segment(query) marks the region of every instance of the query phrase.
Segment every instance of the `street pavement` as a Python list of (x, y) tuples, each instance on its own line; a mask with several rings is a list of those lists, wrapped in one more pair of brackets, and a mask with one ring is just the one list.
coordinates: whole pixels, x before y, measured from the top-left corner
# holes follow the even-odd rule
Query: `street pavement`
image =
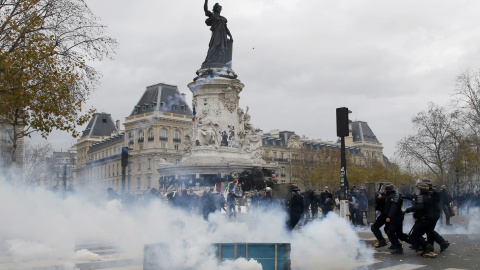
[[(388, 246), (378, 249), (374, 249), (374, 263), (365, 266), (357, 267), (358, 270), (368, 269), (391, 270), (411, 270), (415, 269), (422, 270), (432, 269), (447, 270), (456, 270), (467, 269), (471, 270), (480, 269), (480, 231), (477, 227), (467, 231), (469, 224), (468, 216), (464, 216), (456, 216), (451, 218), (452, 226), (437, 227), (436, 229), (445, 239), (451, 243), (448, 249), (441, 253), (437, 244), (435, 244), (435, 251), (438, 255), (437, 258), (424, 258), (418, 254), (413, 250), (408, 248), (408, 244), (403, 243), (404, 254), (400, 255), (391, 255)], [(374, 247), (377, 243), (376, 239), (368, 226), (357, 228), (359, 237), (369, 246)], [(467, 233), (472, 230), (475, 233)], [(410, 216), (406, 216), (406, 221)]]
[[(464, 229), (468, 225), (468, 220), (463, 216), (452, 217), (453, 226), (441, 228), (438, 230), (451, 244), (449, 248), (434, 259), (422, 257), (413, 250), (409, 249), (407, 244), (404, 244), (404, 254), (400, 255), (391, 255), (387, 247), (375, 249), (376, 240), (370, 230), (369, 226), (360, 227), (356, 227), (359, 238), (374, 250), (374, 260), (369, 262), (365, 261), (357, 261), (357, 265), (356, 270), (374, 269), (383, 270), (412, 270), (416, 269), (421, 270), (433, 269), (446, 270), (471, 270), (480, 269), (480, 230), (477, 229), (477, 233), (473, 234), (464, 234), (455, 233), (460, 229)], [(93, 256), (79, 256), (72, 262), (66, 262), (61, 259), (51, 260), (46, 260), (26, 261), (21, 263), (9, 261), (7, 257), (1, 255), (2, 251), (0, 248), (0, 270), (62, 270), (66, 269), (89, 270), (99, 269), (120, 270), (138, 270), (143, 269), (143, 250), (139, 250), (135, 252), (126, 253), (114, 246), (103, 243), (84, 243), (78, 245), (75, 250), (79, 253), (86, 253)], [(65, 267), (70, 265), (70, 269)], [(291, 269), (295, 269), (294, 264)], [(436, 250), (439, 249), (437, 244)]]

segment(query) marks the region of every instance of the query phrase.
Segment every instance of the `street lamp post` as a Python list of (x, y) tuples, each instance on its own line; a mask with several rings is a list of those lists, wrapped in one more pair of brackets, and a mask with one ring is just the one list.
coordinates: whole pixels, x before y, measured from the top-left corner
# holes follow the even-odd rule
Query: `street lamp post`
[(457, 193), (457, 197), (459, 193), (459, 172), (460, 172), (458, 168), (455, 169), (456, 179)]
[(66, 190), (67, 186), (66, 182), (67, 180), (67, 164), (65, 163), (63, 167), (63, 186), (65, 192)]

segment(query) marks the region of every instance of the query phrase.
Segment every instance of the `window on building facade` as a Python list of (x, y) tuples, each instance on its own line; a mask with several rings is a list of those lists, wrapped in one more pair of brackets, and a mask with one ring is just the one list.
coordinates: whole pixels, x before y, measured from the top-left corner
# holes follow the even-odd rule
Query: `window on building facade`
[(154, 141), (154, 129), (152, 128), (150, 128), (148, 132), (148, 141)]
[(144, 131), (142, 130), (140, 130), (138, 134), (139, 138), (138, 136), (138, 142), (140, 143), (144, 142)]
[(181, 142), (180, 136), (180, 132), (177, 130), (175, 130), (173, 134), (173, 142), (177, 142), (177, 143)]
[(138, 159), (137, 171), (140, 171), (141, 169), (141, 161), (142, 160)]
[(163, 141), (168, 141), (167, 129), (166, 128), (162, 128), (160, 131), (160, 140)]
[(152, 159), (148, 158), (148, 170), (151, 170), (151, 160)]
[(137, 189), (140, 189), (141, 187), (141, 179), (139, 176), (137, 179), (138, 184), (137, 182)]
[(285, 167), (281, 167), (281, 176), (284, 177), (286, 176), (285, 169)]
[(165, 149), (166, 147), (166, 143), (161, 143), (160, 148)]
[(148, 176), (147, 181), (147, 189), (150, 189), (151, 187), (151, 178), (152, 177)]
[(134, 131), (130, 131), (129, 133), (128, 140), (128, 144), (131, 145), (129, 144), (134, 144)]
[(177, 144), (175, 144), (174, 147), (175, 150), (178, 150), (179, 149), (179, 145)]

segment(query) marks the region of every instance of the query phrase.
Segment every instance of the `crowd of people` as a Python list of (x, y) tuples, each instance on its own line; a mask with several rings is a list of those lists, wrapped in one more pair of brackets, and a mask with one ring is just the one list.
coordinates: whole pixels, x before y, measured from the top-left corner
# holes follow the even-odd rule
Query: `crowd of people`
[[(460, 192), (456, 195), (447, 191), (446, 186), (441, 186), (440, 190), (435, 190), (430, 182), (429, 190), (423, 192), (418, 186), (405, 194), (395, 191), (392, 184), (384, 182), (377, 186), (384, 188), (377, 191), (376, 206), (376, 221), (371, 225), (371, 229), (378, 240), (380, 248), (386, 245), (386, 241), (383, 237), (380, 228), (385, 225), (384, 231), (392, 244), (390, 247), (394, 255), (404, 253), (398, 240), (410, 243), (416, 249), (423, 249), (426, 253), (433, 252), (432, 247), (424, 245), (418, 234), (428, 232), (430, 236), (430, 246), (433, 239), (437, 239), (441, 247), (442, 239), (434, 230), (436, 224), (450, 226), (452, 213), (457, 215), (467, 214), (474, 208), (480, 207), (480, 199), (479, 192)], [(255, 191), (241, 196), (234, 190), (229, 190), (226, 196), (222, 193), (208, 189), (203, 191), (188, 189), (161, 193), (153, 187), (149, 192), (139, 195), (124, 195), (120, 196), (111, 188), (107, 189), (108, 199), (120, 199), (129, 205), (137, 205), (148, 202), (154, 199), (160, 199), (166, 201), (173, 206), (180, 208), (190, 213), (199, 214), (207, 221), (210, 214), (221, 210), (231, 219), (237, 218), (237, 213), (242, 211), (249, 212), (257, 212), (264, 211), (277, 207), (283, 208), (288, 213), (287, 228), (291, 230), (297, 226), (304, 226), (310, 221), (321, 217), (324, 218), (339, 205), (338, 194), (334, 194), (327, 185), (318, 195), (314, 190), (308, 189), (302, 192), (293, 184), (290, 195), (280, 200), (272, 195), (272, 187), (267, 187), (261, 191)], [(349, 192), (348, 201), (351, 222), (353, 226), (365, 226), (367, 222), (367, 200), (366, 189), (362, 186), (358, 188), (354, 186)], [(428, 224), (414, 226), (408, 237), (401, 231), (404, 213), (417, 212), (416, 224), (423, 219), (428, 220)], [(427, 203), (419, 203), (419, 197), (425, 201), (431, 200)], [(453, 213), (453, 206), (456, 206), (457, 213)], [(422, 209), (418, 210), (420, 204)]]
[[(472, 193), (468, 199), (461, 191), (457, 197), (448, 192), (446, 186), (442, 185), (440, 189), (436, 189), (431, 180), (425, 179), (416, 184), (416, 188), (407, 194), (401, 194), (395, 190), (393, 184), (383, 181), (378, 184), (376, 203), (376, 209), (378, 214), (374, 223), (372, 224), (371, 229), (378, 241), (376, 248), (382, 248), (387, 246), (387, 241), (383, 236), (380, 229), (384, 225), (384, 231), (388, 238), (391, 244), (389, 247), (391, 254), (403, 254), (403, 247), (401, 242), (407, 243), (410, 247), (425, 257), (435, 258), (437, 255), (434, 248), (435, 242), (439, 247), (440, 252), (444, 252), (451, 244), (439, 234), (436, 229), (437, 224), (441, 226), (452, 226), (451, 220), (451, 216), (459, 214), (468, 206), (468, 210), (473, 207), (478, 207), (479, 197), (478, 192)], [(403, 230), (403, 222), (407, 213), (413, 213), (414, 224), (407, 235)], [(455, 205), (457, 206), (457, 214), (454, 210)]]

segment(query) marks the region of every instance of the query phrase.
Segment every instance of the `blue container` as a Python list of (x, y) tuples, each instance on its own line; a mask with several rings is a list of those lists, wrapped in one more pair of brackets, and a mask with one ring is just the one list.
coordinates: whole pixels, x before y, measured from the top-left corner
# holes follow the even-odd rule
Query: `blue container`
[(291, 247), (290, 243), (215, 243), (213, 244), (216, 248), (216, 255), (220, 261), (229, 260), (234, 260), (238, 258), (253, 259), (259, 262), (264, 270), (290, 270), (291, 266), (290, 255)]

